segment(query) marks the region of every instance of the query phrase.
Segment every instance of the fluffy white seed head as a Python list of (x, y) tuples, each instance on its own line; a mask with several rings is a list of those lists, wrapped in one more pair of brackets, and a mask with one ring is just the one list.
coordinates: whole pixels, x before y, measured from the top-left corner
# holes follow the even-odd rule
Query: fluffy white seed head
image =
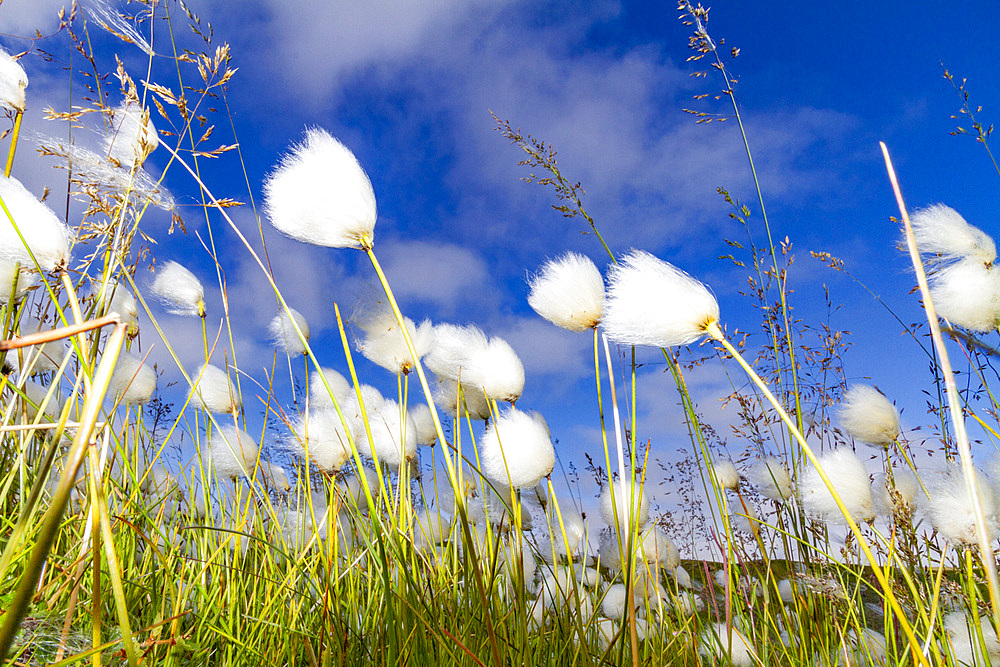
[(906, 517), (911, 516), (916, 507), (917, 495), (920, 490), (919, 482), (912, 471), (893, 468), (891, 480), (883, 474), (877, 476), (873, 484), (873, 495), (874, 505), (877, 513), (883, 516), (890, 517), (897, 514)]
[(520, 397), (524, 383), (523, 365), (511, 346), (499, 337), (488, 338), (478, 327), (442, 324), (434, 327), (434, 343), (426, 358), (426, 366), (441, 378), (459, 381), (465, 386), (477, 388), (492, 400), (514, 402)]
[(303, 458), (307, 457), (326, 472), (336, 472), (351, 456), (350, 442), (345, 428), (336, 410), (331, 407), (313, 407), (307, 415), (300, 416), (291, 424), (295, 437), (291, 445)]
[(702, 632), (699, 652), (703, 655), (718, 660), (729, 660), (733, 665), (740, 667), (758, 664), (755, 653), (749, 640), (737, 629), (724, 623), (716, 623), (710, 625)]
[[(310, 375), (310, 402), (313, 407), (333, 407), (333, 398), (340, 402), (350, 396), (352, 389), (348, 380), (339, 372), (331, 368), (323, 367), (321, 379), (318, 371), (313, 371)], [(330, 392), (323, 383), (324, 377), (329, 386)]]
[(150, 289), (164, 304), (170, 313), (185, 316), (205, 316), (204, 290), (202, 284), (193, 273), (175, 261), (168, 261), (158, 267)]
[(780, 460), (774, 457), (765, 457), (751, 468), (748, 472), (748, 478), (757, 487), (761, 494), (772, 500), (781, 501), (790, 498), (793, 494), (793, 486), (789, 474)]
[(144, 109), (139, 103), (126, 101), (113, 112), (111, 122), (111, 130), (105, 139), (105, 148), (109, 158), (125, 168), (141, 167), (145, 160), (159, 145), (157, 132), (151, 120), (148, 109)]
[[(369, 449), (380, 462), (395, 468), (415, 458), (417, 442), (415, 425), (411, 419), (404, 419), (399, 406), (395, 401), (385, 399), (373, 407), (366, 402), (371, 435)], [(367, 434), (361, 433), (355, 436), (362, 441), (367, 439)]]
[(977, 619), (969, 616), (963, 611), (955, 611), (944, 616), (943, 625), (949, 646), (957, 664), (970, 666), (996, 664), (1000, 659), (1000, 640), (988, 617), (984, 615)]
[[(366, 482), (373, 497), (377, 497), (379, 490), (379, 473), (369, 468), (361, 468), (361, 476), (356, 472), (337, 483), (337, 488), (342, 497), (342, 502), (352, 504), (367, 514), (368, 508), (363, 483)], [(360, 477), (364, 476), (364, 482)]]
[(358, 452), (366, 456), (372, 456), (372, 453), (366, 431), (366, 419), (370, 422), (373, 416), (381, 407), (385, 400), (379, 391), (370, 385), (362, 384), (356, 392), (353, 388), (345, 397), (341, 409), (350, 427)]
[(416, 440), (418, 445), (427, 446), (435, 444), (437, 437), (437, 432), (430, 409), (426, 404), (420, 404), (409, 410), (409, 417), (413, 424), (416, 431)]
[(377, 215), (375, 198), (371, 182), (351, 151), (324, 130), (310, 127), (306, 132), (303, 142), (292, 147), (266, 179), (263, 185), (265, 214), (276, 229), (296, 240), (320, 246), (364, 248), (372, 246)]
[(448, 514), (435, 507), (427, 507), (415, 515), (413, 527), (414, 539), (417, 545), (424, 546), (439, 544), (448, 538), (451, 527), (452, 517)]
[[(957, 465), (953, 465), (943, 472), (933, 476), (926, 484), (930, 499), (923, 495), (919, 496), (923, 511), (936, 531), (946, 539), (957, 545), (977, 545), (975, 513), (972, 496), (967, 487), (962, 469)], [(985, 477), (975, 470), (979, 490), (978, 501), (982, 508), (990, 541), (995, 540), (1000, 530), (1000, 513), (995, 492)]]
[[(51, 386), (47, 387), (29, 380), (24, 382), (23, 389), (28, 401), (20, 400), (23, 405), (28, 421), (33, 422), (38, 415), (40, 409), (44, 417), (55, 422), (62, 410), (62, 401), (57, 387), (49, 397)], [(21, 406), (17, 406), (19, 411)]]
[(552, 543), (552, 551), (543, 548), (540, 554), (548, 560), (554, 556), (559, 557), (566, 556), (574, 560), (584, 542), (586, 535), (586, 526), (582, 515), (571, 506), (564, 504), (560, 506), (560, 517), (553, 516), (550, 523), (550, 539)]
[[(67, 353), (65, 341), (60, 339), (9, 351), (5, 359), (5, 365), (17, 372), (29, 375), (36, 375), (53, 371), (59, 368)], [(23, 315), (20, 319), (18, 325), (18, 337), (30, 335), (51, 330), (51, 325), (45, 324), (31, 316)]]
[(639, 557), (649, 564), (657, 567), (675, 570), (680, 564), (680, 554), (676, 545), (661, 528), (654, 526), (644, 532), (639, 547)]
[[(867, 521), (874, 518), (871, 487), (868, 473), (863, 463), (850, 448), (842, 447), (821, 454), (817, 459), (833, 486), (850, 517), (855, 521)], [(804, 470), (799, 485), (799, 491), (804, 508), (808, 513), (830, 521), (844, 521), (844, 517), (832, 494), (822, 480), (816, 467), (808, 463)]]
[(995, 243), (991, 237), (979, 229), (971, 225), (953, 208), (940, 204), (935, 204), (914, 213), (910, 218), (918, 248), (921, 253), (938, 256), (942, 261), (964, 258), (973, 258), (985, 264), (992, 263), (996, 258)]
[(600, 272), (592, 260), (581, 254), (569, 252), (560, 257), (546, 262), (536, 274), (529, 279), (530, 289), (527, 302), (541, 317), (564, 329), (579, 332), (595, 327), (601, 320), (604, 308), (605, 286)]
[[(10, 214), (10, 218), (4, 213), (0, 214), (0, 259), (18, 263), (24, 268), (35, 269), (32, 254), (43, 271), (51, 271), (68, 264), (74, 234), (67, 225), (62, 222), (50, 208), (32, 195), (17, 179), (0, 176), (0, 197)], [(9, 293), (10, 283), (2, 291)], [(17, 226), (17, 232), (11, 222), (11, 217)], [(18, 230), (24, 240), (18, 236)]]
[(21, 64), (4, 50), (0, 49), (0, 108), (6, 109), (17, 112), (25, 111), (26, 99), (25, 90), (28, 84), (28, 78)]
[(123, 284), (118, 284), (112, 288), (113, 292), (108, 308), (108, 313), (117, 313), (120, 317), (123, 323), (127, 325), (131, 331), (137, 331), (139, 313), (137, 301), (131, 292)]
[(417, 360), (425, 355), (433, 345), (434, 339), (433, 326), (429, 320), (425, 320), (418, 326), (408, 318), (403, 318), (406, 329), (417, 355), (416, 360), (410, 352), (398, 323), (391, 312), (381, 312), (371, 317), (361, 319), (359, 324), (365, 335), (357, 341), (357, 347), (364, 357), (376, 364), (394, 373), (409, 373), (415, 365)]
[(898, 437), (900, 430), (900, 420), (898, 412), (895, 407), (886, 397), (873, 387), (866, 385), (854, 385), (845, 392), (838, 411), (838, 419), (845, 432), (857, 441), (888, 448)]
[(625, 491), (623, 495), (621, 479), (614, 479), (604, 488), (600, 500), (600, 510), (603, 521), (612, 526), (619, 525), (624, 532), (627, 525), (642, 527), (649, 518), (649, 502), (645, 491), (640, 488), (639, 480), (625, 479)]
[(274, 489), (281, 491), (288, 491), (291, 487), (290, 481), (286, 472), (282, 467), (267, 461), (261, 461), (260, 466), (261, 472)]
[[(625, 584), (614, 584), (606, 590), (601, 606), (601, 610), (609, 619), (616, 620), (620, 620), (624, 617), (628, 610), (629, 598)], [(632, 605), (637, 608), (638, 606), (633, 598)]]
[(156, 373), (138, 358), (123, 350), (120, 354), (112, 377), (110, 387), (122, 403), (135, 405), (144, 404), (150, 400), (156, 387)]
[(1000, 270), (994, 265), (988, 265), (975, 258), (965, 258), (938, 269), (930, 278), (930, 286), (931, 296), (938, 315), (955, 325), (979, 332), (988, 332), (996, 330), (1000, 321)]
[(210, 448), (210, 454), (218, 477), (234, 479), (251, 474), (255, 466), (259, 453), (259, 448), (255, 440), (249, 434), (234, 426), (223, 426), (214, 430)]
[(295, 309), (289, 308), (288, 311), (282, 310), (271, 322), (269, 326), (269, 332), (276, 347), (291, 357), (303, 355), (307, 352), (305, 344), (296, 329), (297, 325), (307, 343), (310, 336), (309, 326), (304, 316)]
[(211, 364), (203, 364), (192, 377), (195, 386), (192, 392), (193, 398), (207, 411), (215, 413), (233, 413), (239, 409), (241, 401), (236, 389), (225, 371)]
[(730, 520), (733, 529), (743, 533), (754, 534), (754, 527), (759, 527), (759, 517), (755, 508), (750, 502), (745, 499), (743, 503), (739, 499), (730, 498), (729, 505)]
[(435, 404), (450, 415), (465, 416), (467, 412), (469, 419), (476, 419), (485, 420), (491, 418), (491, 408), (481, 388), (474, 387), (446, 378), (442, 378), (436, 388), (434, 396)]
[(715, 477), (720, 487), (724, 489), (735, 490), (739, 487), (740, 475), (734, 463), (728, 459), (717, 459), (712, 462), (712, 466)]
[(544, 426), (529, 414), (510, 407), (500, 414), (497, 420), (491, 424), (480, 441), (482, 473), (497, 485), (520, 488), (533, 486), (552, 471), (555, 460), (554, 448)]
[(668, 347), (693, 343), (706, 335), (707, 328), (719, 321), (719, 305), (706, 286), (683, 271), (643, 251), (634, 250), (611, 268), (604, 317), (602, 322), (609, 339), (622, 344)]
[[(13, 300), (20, 300), (36, 282), (36, 274), (26, 266), (19, 266), (16, 262), (5, 259), (0, 259), (0, 303), (8, 303), (13, 295)], [(15, 273), (17, 276), (17, 284), (15, 289), (14, 284)], [(12, 295), (11, 289), (15, 290)]]

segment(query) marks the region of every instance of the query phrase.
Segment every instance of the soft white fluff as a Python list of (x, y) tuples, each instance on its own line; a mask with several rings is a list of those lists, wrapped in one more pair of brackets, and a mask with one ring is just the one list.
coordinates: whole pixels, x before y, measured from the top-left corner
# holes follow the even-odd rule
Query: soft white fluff
[(409, 418), (413, 423), (416, 433), (416, 441), (419, 446), (427, 446), (435, 444), (437, 437), (437, 432), (433, 418), (429, 407), (425, 404), (419, 404), (409, 410)]
[[(350, 383), (341, 373), (331, 368), (323, 367), (321, 377), (318, 371), (313, 371), (310, 375), (310, 402), (313, 407), (333, 407), (333, 397), (339, 402), (345, 400), (353, 392)], [(323, 378), (329, 386), (329, 392), (323, 382)]]
[[(620, 620), (626, 615), (628, 607), (628, 593), (624, 584), (614, 584), (607, 589), (601, 604), (601, 610), (609, 619), (616, 620)], [(633, 597), (633, 605), (638, 607)]]
[(540, 316), (558, 326), (571, 331), (582, 331), (595, 327), (600, 321), (604, 310), (605, 286), (600, 272), (592, 260), (581, 254), (568, 252), (563, 255), (544, 264), (539, 271), (529, 279), (530, 289), (527, 302)]
[[(640, 489), (639, 480), (626, 480), (624, 495), (621, 480), (615, 479), (605, 486), (600, 499), (600, 510), (603, 520), (612, 527), (617, 524), (625, 531), (626, 525), (644, 526), (649, 516), (649, 502), (645, 491)], [(634, 519), (629, 519), (634, 511)], [(614, 496), (614, 505), (612, 499), (612, 492)]]
[(721, 488), (725, 489), (734, 490), (738, 489), (740, 479), (740, 475), (735, 465), (731, 460), (725, 459), (719, 459), (712, 462), (712, 467), (716, 480)]
[(706, 286), (681, 270), (644, 251), (634, 250), (612, 267), (608, 281), (607, 300), (602, 323), (609, 339), (625, 345), (647, 345), (666, 347), (693, 343), (705, 335), (707, 327), (719, 320), (719, 305)]
[[(818, 455), (818, 462), (831, 482), (847, 513), (855, 521), (867, 521), (874, 518), (871, 487), (868, 473), (863, 463), (853, 451), (845, 446)], [(804, 508), (809, 514), (832, 521), (843, 521), (844, 517), (832, 494), (821, 478), (818, 469), (810, 463), (806, 465), (799, 483), (799, 491)]]
[[(64, 359), (67, 353), (65, 341), (61, 339), (9, 351), (6, 358), (5, 363), (19, 373), (24, 372), (28, 375), (35, 375), (56, 370)], [(18, 326), (21, 337), (51, 330), (51, 326), (43, 323), (32, 317), (25, 315), (20, 318)]]
[(303, 142), (292, 147), (263, 183), (264, 211), (273, 226), (283, 233), (299, 241), (329, 247), (368, 247), (372, 245), (377, 214), (375, 197), (370, 180), (350, 150), (324, 130), (310, 127), (306, 132)]
[[(0, 259), (18, 263), (23, 267), (35, 269), (32, 254), (43, 271), (51, 271), (66, 265), (70, 257), (70, 249), (73, 239), (73, 233), (67, 225), (62, 222), (50, 208), (32, 195), (17, 179), (0, 176), (0, 196), (11, 216), (0, 210)], [(11, 222), (11, 218), (24, 240), (20, 238)], [(4, 290), (9, 291), (9, 283)]]
[(109, 289), (113, 289), (113, 293), (108, 308), (108, 313), (117, 313), (120, 317), (121, 321), (133, 330), (137, 329), (139, 313), (137, 301), (133, 295), (124, 285), (119, 284)]
[(29, 401), (22, 401), (28, 421), (33, 422), (36, 418), (41, 408), (43, 416), (53, 421), (57, 419), (62, 410), (62, 402), (57, 387), (53, 392), (46, 403), (46, 399), (52, 386), (46, 387), (32, 381), (24, 381), (23, 390)]
[[(972, 496), (967, 487), (962, 469), (958, 464), (954, 464), (945, 471), (933, 476), (926, 483), (930, 498), (921, 494), (920, 503), (929, 521), (939, 534), (957, 545), (972, 545), (977, 544), (975, 515)], [(979, 501), (985, 517), (988, 536), (990, 541), (995, 540), (1000, 529), (1000, 517), (995, 492), (983, 475), (975, 471), (979, 492)]]
[(491, 411), (490, 406), (482, 390), (447, 378), (442, 378), (436, 388), (434, 394), (435, 404), (450, 415), (465, 416), (467, 412), (469, 419), (476, 419), (485, 420), (491, 418)]
[(141, 166), (145, 160), (159, 145), (157, 132), (150, 118), (149, 112), (138, 103), (126, 101), (113, 112), (111, 122), (111, 130), (105, 139), (105, 147), (108, 157), (117, 162), (123, 167), (129, 168)]
[[(355, 473), (338, 482), (337, 487), (343, 497), (342, 502), (352, 504), (367, 514), (368, 506), (362, 479)], [(369, 468), (362, 468), (362, 472), (373, 499), (378, 497), (379, 491), (379, 473)]]
[(336, 472), (351, 455), (349, 438), (340, 418), (332, 407), (313, 407), (307, 415), (300, 416), (293, 421), (292, 428), (296, 437), (293, 441), (293, 447), (301, 456), (310, 458), (314, 463), (327, 472)]
[(572, 560), (577, 555), (586, 535), (586, 528), (583, 516), (571, 506), (560, 506), (560, 516), (553, 516), (551, 520), (550, 539), (552, 543), (552, 553), (547, 549), (541, 549), (541, 555), (548, 560), (554, 555), (558, 557), (567, 556)]
[[(385, 398), (380, 404), (375, 405), (373, 411), (371, 405), (366, 403), (371, 434), (369, 450), (381, 463), (397, 468), (405, 461), (415, 459), (417, 443), (416, 429), (412, 419), (403, 419), (398, 403)], [(354, 434), (357, 440), (366, 441), (367, 435), (363, 432)]]
[(0, 108), (23, 112), (26, 104), (25, 90), (28, 84), (28, 78), (24, 69), (9, 53), (0, 48)]
[(838, 410), (838, 419), (845, 432), (856, 440), (869, 444), (888, 448), (898, 437), (900, 430), (900, 420), (898, 411), (892, 403), (874, 387), (866, 385), (854, 385), (845, 392)]
[(996, 330), (1000, 321), (1000, 269), (995, 265), (988, 265), (975, 258), (963, 259), (941, 268), (931, 275), (930, 282), (931, 297), (938, 315), (955, 325), (979, 332), (988, 332)]
[(205, 316), (204, 290), (202, 284), (193, 273), (175, 261), (168, 261), (157, 268), (155, 277), (150, 287), (151, 291), (164, 303), (170, 313), (185, 316)]
[[(877, 475), (873, 485), (873, 495), (875, 511), (882, 516), (891, 517), (895, 514), (911, 516), (916, 506), (917, 495), (920, 490), (919, 483), (915, 475), (910, 470), (894, 469), (891, 482), (884, 474)], [(890, 488), (894, 488), (895, 493), (890, 493)]]
[(996, 258), (996, 249), (993, 239), (981, 230), (971, 225), (953, 208), (940, 204), (935, 204), (914, 213), (910, 218), (919, 251), (926, 254), (936, 255), (945, 260), (961, 258), (973, 258), (985, 264), (993, 262)]
[(341, 409), (350, 427), (358, 452), (366, 456), (372, 456), (369, 440), (366, 433), (366, 418), (371, 424), (372, 415), (379, 410), (385, 400), (377, 389), (369, 385), (363, 384), (356, 391), (352, 388), (351, 392), (345, 396)]
[(759, 526), (759, 517), (753, 505), (748, 502), (744, 505), (739, 499), (730, 498), (729, 503), (729, 509), (731, 525), (734, 530), (745, 533), (752, 534), (755, 526)]
[(17, 286), (12, 296), (15, 301), (20, 300), (35, 283), (36, 274), (28, 267), (6, 259), (0, 259), (0, 303), (8, 303), (11, 298), (11, 290), (14, 286), (15, 273), (17, 273)]
[(680, 564), (680, 554), (676, 545), (663, 530), (654, 525), (643, 534), (639, 546), (639, 554), (648, 564), (674, 571)]
[(287, 491), (291, 488), (290, 481), (286, 472), (282, 467), (267, 461), (260, 461), (260, 470), (274, 488), (280, 491)]
[(210, 454), (218, 477), (236, 479), (242, 476), (249, 476), (255, 467), (259, 452), (259, 448), (255, 440), (249, 434), (234, 426), (223, 426), (214, 430), (210, 446)]
[(478, 388), (491, 399), (499, 401), (515, 401), (520, 397), (524, 383), (524, 370), (520, 359), (508, 343), (499, 337), (488, 338), (478, 327), (441, 324), (434, 327), (434, 343), (426, 358), (426, 366), (440, 377), (461, 382), (464, 386)]
[(419, 359), (429, 351), (434, 342), (433, 326), (429, 320), (425, 320), (418, 326), (408, 318), (403, 318), (406, 329), (416, 353), (416, 358), (411, 354), (394, 315), (390, 312), (382, 312), (374, 316), (364, 318), (358, 323), (365, 335), (357, 341), (357, 347), (364, 357), (376, 364), (392, 372), (399, 373), (409, 373)]
[(144, 404), (150, 400), (155, 389), (157, 380), (155, 372), (136, 357), (126, 351), (122, 350), (118, 358), (116, 366), (111, 379), (110, 387), (116, 396), (125, 404)]
[(490, 425), (480, 441), (480, 454), (483, 474), (496, 484), (520, 488), (532, 486), (551, 473), (555, 460), (555, 452), (545, 428), (529, 414), (511, 408), (501, 413), (496, 421)]
[(788, 473), (781, 461), (774, 457), (765, 457), (748, 471), (748, 478), (757, 487), (761, 494), (770, 499), (778, 501), (785, 500), (791, 497), (793, 493), (793, 486)]
[(414, 519), (413, 530), (415, 543), (419, 546), (426, 546), (438, 544), (446, 540), (450, 532), (452, 516), (433, 507), (428, 507), (418, 512)]
[(728, 659), (734, 665), (741, 667), (757, 664), (756, 655), (748, 639), (738, 630), (734, 627), (729, 627), (724, 623), (716, 623), (710, 625), (702, 632), (700, 653), (704, 656), (719, 660)]
[[(295, 309), (289, 308), (288, 311), (283, 310), (269, 323), (269, 332), (276, 347), (292, 357), (306, 354), (306, 345), (310, 336), (309, 326), (304, 316)], [(296, 325), (302, 334), (301, 339), (296, 329)]]
[(217, 413), (232, 413), (239, 409), (241, 402), (236, 389), (225, 371), (211, 364), (203, 364), (191, 379), (196, 385), (192, 392), (193, 396), (203, 408), (210, 412)]
[[(1000, 640), (988, 617), (984, 615), (976, 619), (970, 618), (964, 611), (956, 611), (948, 614), (944, 617), (943, 626), (956, 663), (971, 666), (996, 664), (1000, 659)], [(978, 623), (978, 628), (973, 626)]]

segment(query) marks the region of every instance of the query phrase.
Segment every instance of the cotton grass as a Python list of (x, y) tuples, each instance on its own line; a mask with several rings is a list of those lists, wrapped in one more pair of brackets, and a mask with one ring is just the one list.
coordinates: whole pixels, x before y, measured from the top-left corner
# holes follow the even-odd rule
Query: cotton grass
[(854, 385), (845, 392), (838, 411), (838, 419), (845, 432), (858, 441), (877, 446), (888, 447), (898, 439), (900, 429), (900, 421), (898, 412), (895, 407), (886, 397), (873, 387), (866, 385)]
[(851, 449), (842, 447), (822, 454), (817, 459), (843, 506), (842, 510), (833, 495), (820, 476), (819, 469), (810, 464), (805, 467), (798, 487), (803, 506), (808, 513), (827, 520), (836, 521), (843, 520), (844, 512), (855, 521), (867, 521), (874, 518), (872, 495), (868, 473), (863, 463)]
[(310, 329), (307, 321), (301, 313), (290, 307), (287, 311), (283, 310), (271, 320), (268, 329), (273, 342), (276, 347), (290, 357), (305, 355), (308, 351), (307, 344), (310, 337)]
[(153, 281), (150, 286), (152, 293), (159, 297), (170, 313), (183, 316), (192, 316), (205, 317), (204, 289), (201, 283), (193, 273), (175, 261), (168, 261), (158, 267)]
[(236, 479), (249, 475), (255, 468), (259, 452), (259, 446), (252, 436), (235, 426), (225, 425), (215, 429), (210, 445), (210, 455), (218, 478)]
[(241, 403), (238, 393), (225, 371), (211, 364), (203, 364), (191, 378), (195, 383), (192, 395), (205, 410), (215, 413), (234, 413), (239, 410)]
[[(53, 211), (28, 191), (17, 179), (0, 176), (0, 196), (8, 212), (0, 211), (0, 258), (33, 270), (36, 260), (42, 271), (53, 271), (68, 264), (73, 235), (69, 227), (59, 219)], [(10, 283), (3, 286), (3, 291), (9, 292)]]
[(533, 486), (552, 471), (555, 460), (554, 449), (544, 426), (527, 413), (511, 408), (500, 414), (495, 423), (490, 425), (480, 442), (481, 462), (484, 475), (497, 484), (521, 488)]
[(156, 388), (156, 373), (136, 357), (125, 351), (121, 351), (110, 384), (111, 389), (121, 402), (130, 405), (141, 405), (149, 402)]
[(527, 302), (539, 315), (559, 327), (576, 332), (583, 331), (596, 327), (601, 320), (604, 308), (605, 288), (600, 272), (591, 260), (584, 255), (570, 252), (545, 263), (529, 281), (530, 289)]

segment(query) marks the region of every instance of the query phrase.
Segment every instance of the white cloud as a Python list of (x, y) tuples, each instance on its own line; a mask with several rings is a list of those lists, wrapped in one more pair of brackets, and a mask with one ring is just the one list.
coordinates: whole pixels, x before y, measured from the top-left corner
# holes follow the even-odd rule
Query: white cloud
[[(3, 22), (4, 28), (4, 33), (16, 35), (22, 37), (30, 37), (34, 36), (36, 29), (44, 34), (50, 33), (58, 27), (59, 22), (58, 13), (61, 8), (66, 8), (66, 16), (69, 17), (71, 0), (5, 0), (0, 8), (0, 18)], [(24, 44), (8, 39), (4, 43), (15, 51), (27, 48)]]
[(490, 277), (486, 262), (474, 250), (453, 244), (422, 241), (401, 241), (397, 240), (375, 249), (396, 297), (404, 304), (411, 301), (434, 307), (442, 317), (453, 316), (466, 306), (482, 301), (489, 290), (496, 289)]

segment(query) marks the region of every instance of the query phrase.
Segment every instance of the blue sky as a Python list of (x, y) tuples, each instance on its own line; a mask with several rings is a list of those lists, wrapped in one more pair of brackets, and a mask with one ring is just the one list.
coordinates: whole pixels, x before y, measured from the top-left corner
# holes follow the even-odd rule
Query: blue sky
[[(532, 314), (526, 303), (526, 276), (548, 258), (573, 249), (606, 264), (600, 244), (580, 224), (551, 210), (552, 192), (522, 182), (521, 153), (496, 132), (489, 111), (557, 147), (563, 172), (586, 188), (585, 204), (616, 253), (637, 246), (675, 263), (710, 285), (720, 300), (725, 325), (758, 334), (761, 317), (744, 295), (747, 271), (717, 257), (731, 252), (721, 240), (745, 238), (715, 190), (721, 185), (752, 208), (755, 233), (760, 240), (759, 213), (741, 140), (734, 122), (699, 124), (683, 108), (728, 114), (727, 100), (691, 99), (722, 88), (718, 76), (690, 77), (703, 64), (686, 62), (688, 29), (679, 22), (672, 3), (581, 3), (451, 0), (401, 4), (190, 0), (190, 6), (214, 27), (216, 43), (230, 42), (236, 74), (226, 92), (253, 197), (276, 157), (310, 125), (323, 126), (351, 147), (371, 177), (380, 208), (375, 247), (410, 317), (474, 324), (508, 339), (523, 358), (528, 378), (521, 406), (542, 411), (552, 427), (561, 460), (582, 462), (581, 451), (599, 452), (589, 337), (559, 330)], [(797, 316), (812, 324), (825, 317), (824, 284), (838, 309), (830, 316), (831, 327), (853, 332), (844, 370), (852, 382), (869, 377), (902, 408), (907, 427), (925, 423), (923, 388), (929, 387), (926, 359), (881, 307), (851, 281), (810, 257), (809, 250), (830, 251), (909, 323), (922, 318), (891, 216), (896, 212), (876, 142), (889, 144), (910, 207), (943, 201), (957, 208), (972, 223), (993, 234), (998, 177), (984, 150), (970, 137), (949, 137), (960, 99), (941, 76), (940, 60), (968, 84), (988, 123), (1000, 104), (988, 63), (1000, 8), (977, 2), (947, 16), (938, 3), (716, 3), (712, 8), (709, 32), (742, 54), (730, 64), (776, 240), (789, 236), (796, 259), (790, 279)], [(310, 321), (318, 348), (343, 369), (332, 313), (334, 299), (348, 313), (372, 282), (371, 270), (361, 253), (312, 248), (280, 237), (264, 226), (279, 286)], [(231, 233), (214, 220), (237, 329), (237, 355), (245, 369), (269, 368), (272, 355), (264, 329), (276, 310), (265, 284)], [(641, 353), (639, 435), (667, 460), (688, 446), (672, 383), (653, 353)], [(189, 234), (167, 236), (165, 219), (147, 221), (159, 258), (181, 260), (210, 284), (215, 276), (195, 234), (205, 235), (205, 221), (191, 205), (182, 208)], [(28, 129), (60, 133), (38, 115), (43, 107), (66, 108), (66, 76), (33, 52), (22, 62), (30, 75)], [(12, 52), (31, 48), (30, 42), (12, 37), (55, 28), (53, 0), (6, 0), (0, 8), (0, 40)], [(690, 374), (699, 407), (724, 435), (735, 416), (718, 403), (732, 389), (724, 368), (714, 360)], [(249, 201), (236, 151), (202, 167), (214, 194)], [(14, 173), (38, 192), (46, 184), (59, 193), (61, 173), (22, 149)], [(162, 315), (188, 367), (197, 366), (201, 338), (191, 321)], [(117, 52), (136, 81), (145, 78), (146, 58), (141, 51), (94, 34), (108, 68)], [(192, 204), (198, 191), (182, 171), (173, 167), (165, 181), (181, 203)], [(362, 377), (389, 393), (396, 382), (382, 370), (362, 364)], [(165, 59), (154, 62), (152, 79), (176, 89), (176, 74)], [(168, 359), (149, 330), (142, 339), (171, 377)], [(218, 114), (213, 142), (233, 143), (225, 115)], [(250, 206), (233, 213), (243, 230), (256, 230)], [(66, 55), (66, 40), (59, 35), (36, 46)], [(156, 50), (169, 46), (161, 22), (152, 39)], [(154, 172), (167, 165), (162, 149), (150, 158)], [(218, 327), (218, 290), (208, 301)], [(738, 457), (746, 443), (731, 439), (730, 453)], [(183, 29), (181, 40), (200, 48)]]

